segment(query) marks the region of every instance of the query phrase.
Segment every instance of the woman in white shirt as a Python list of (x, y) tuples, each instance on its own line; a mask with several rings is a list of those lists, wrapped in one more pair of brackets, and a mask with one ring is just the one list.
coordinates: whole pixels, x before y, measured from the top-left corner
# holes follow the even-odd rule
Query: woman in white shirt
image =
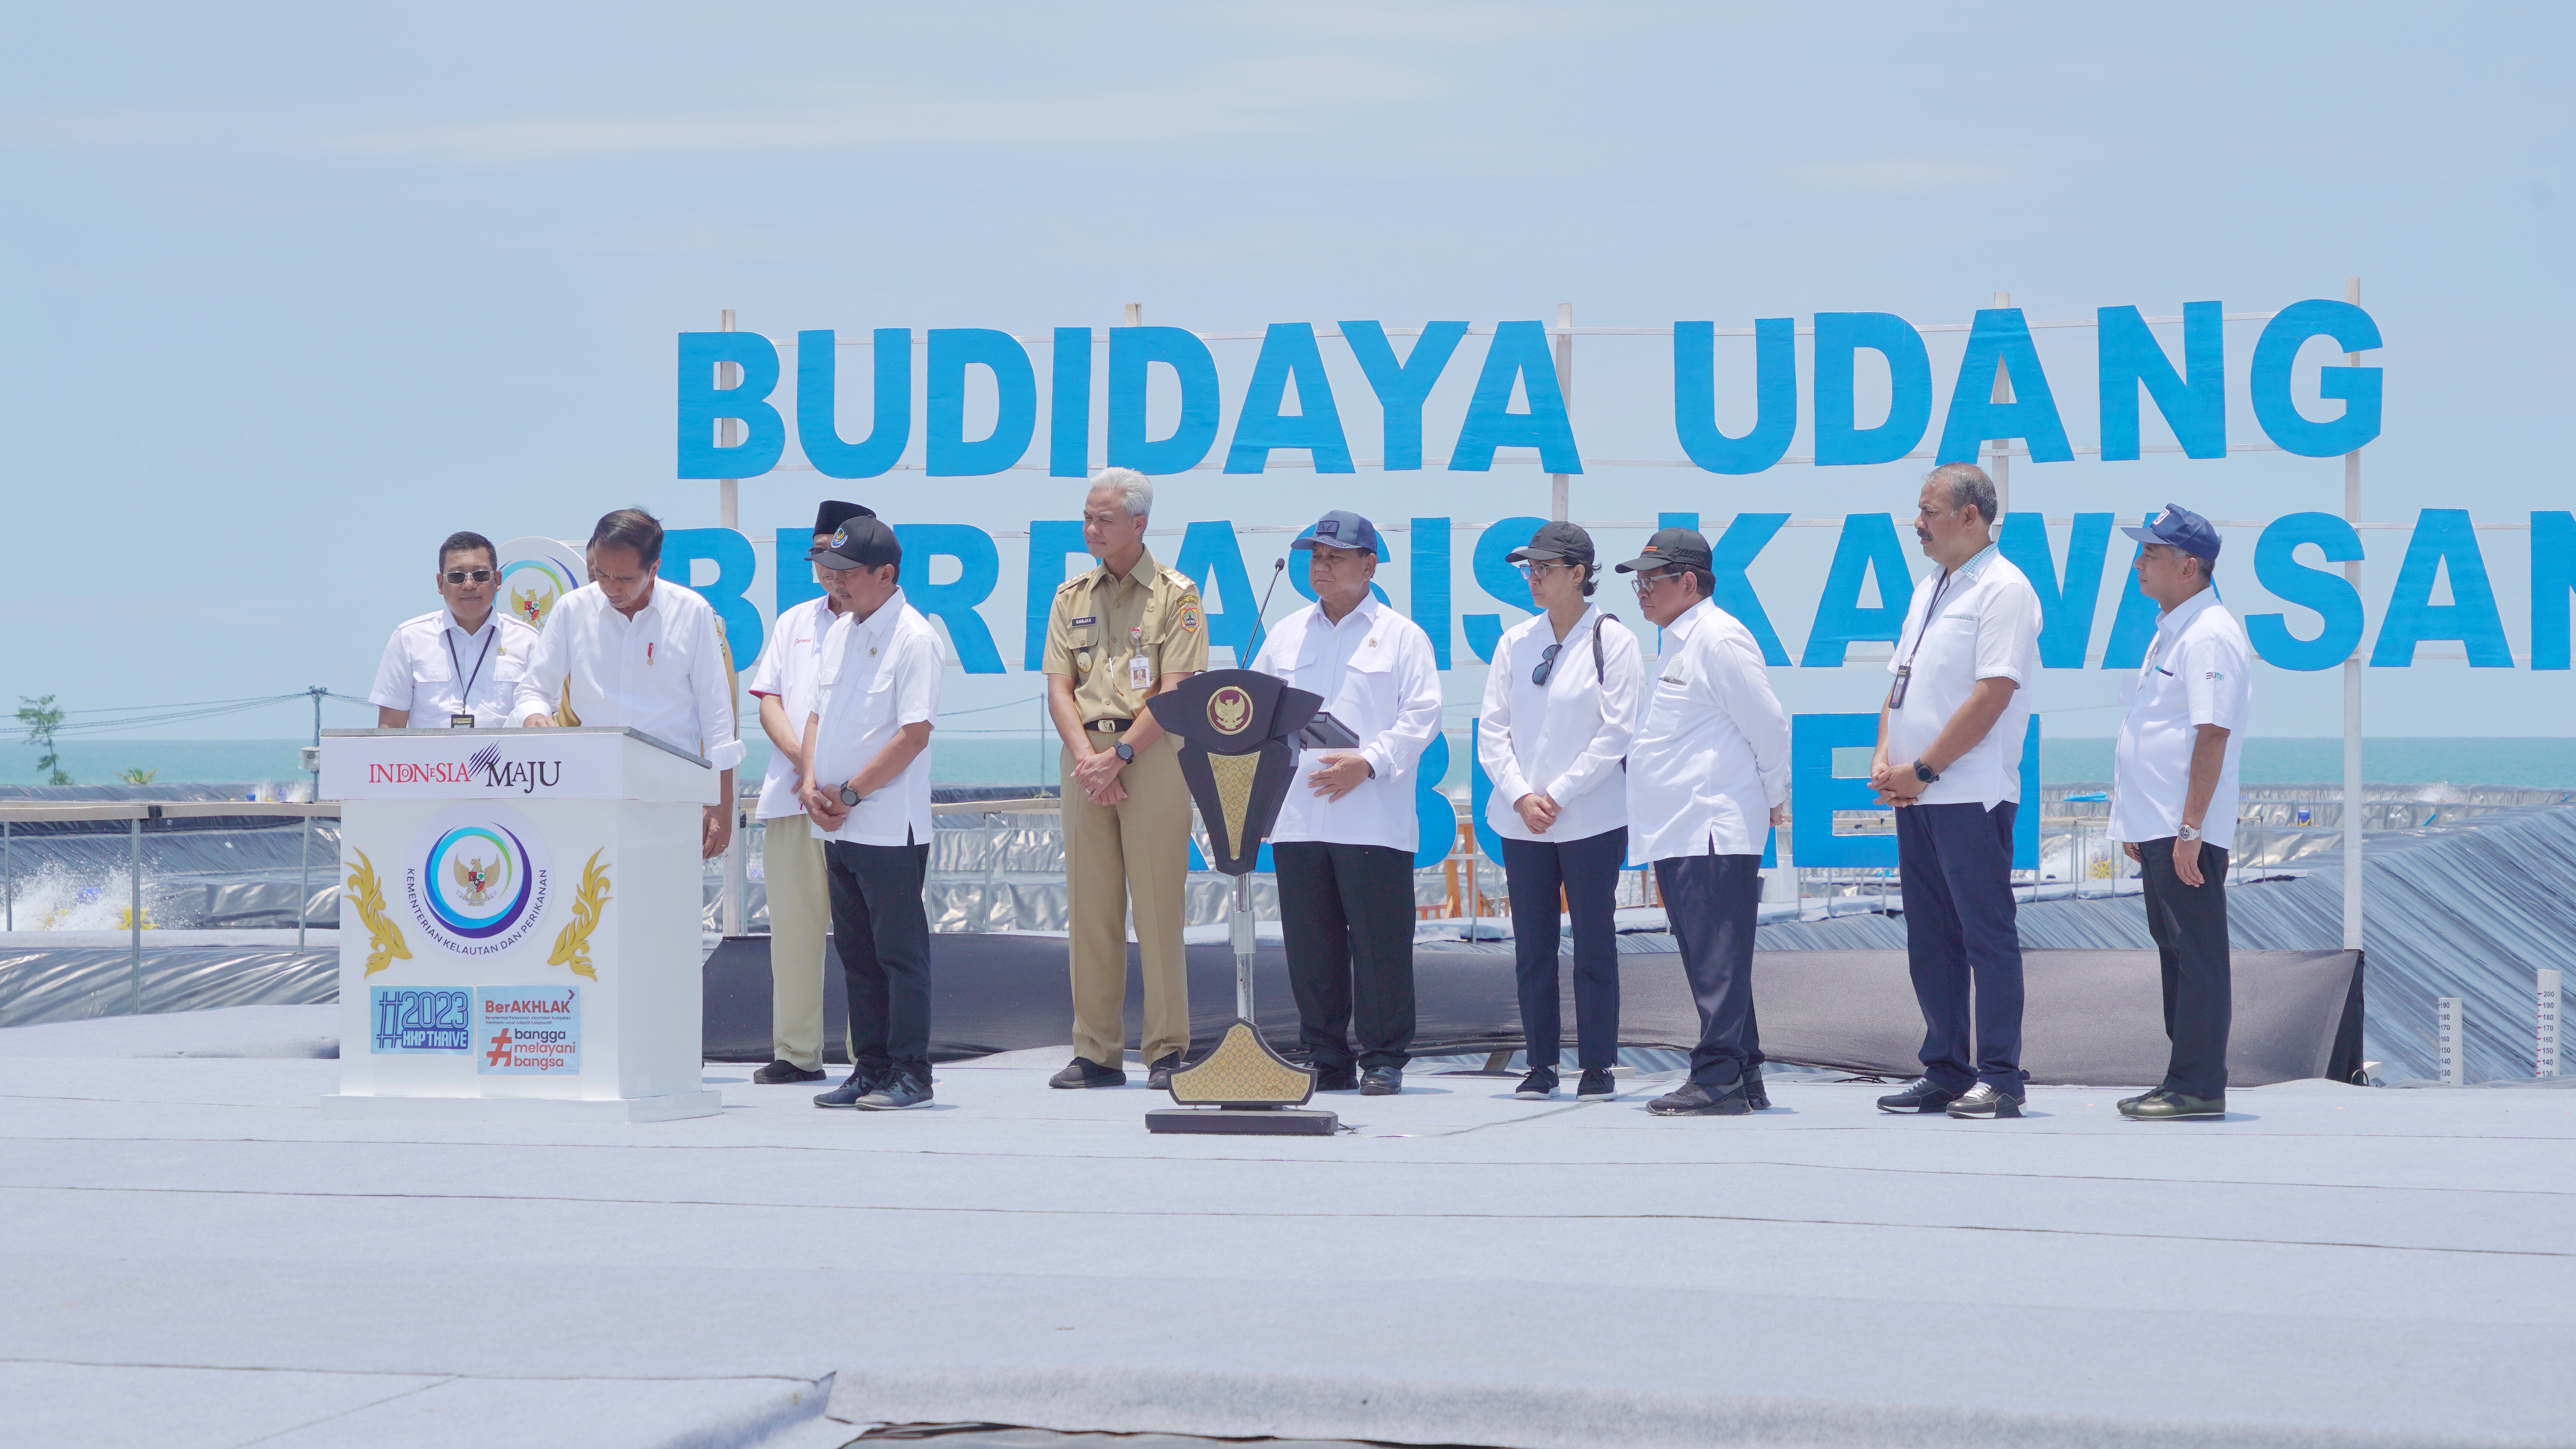
[(1518, 985), (1529, 1069), (1515, 1095), (1536, 1100), (1556, 1093), (1561, 1031), (1558, 976), (1560, 891), (1572, 925), (1580, 1098), (1610, 1098), (1618, 1040), (1619, 991), (1614, 919), (1617, 879), (1628, 852), (1622, 765), (1636, 724), (1641, 681), (1640, 648), (1631, 630), (1587, 601), (1597, 585), (1595, 551), (1587, 531), (1569, 522), (1551, 522), (1507, 558), (1520, 566), (1541, 613), (1506, 632), (1496, 646), (1487, 678), (1478, 736), (1479, 761), (1494, 784), (1487, 817), (1501, 838), (1513, 919)]

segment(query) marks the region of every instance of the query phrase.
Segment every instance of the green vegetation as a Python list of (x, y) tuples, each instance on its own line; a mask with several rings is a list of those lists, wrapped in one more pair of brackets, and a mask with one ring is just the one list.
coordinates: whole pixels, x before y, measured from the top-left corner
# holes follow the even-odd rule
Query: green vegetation
[(38, 698), (21, 697), (22, 703), (15, 716), (26, 733), (26, 742), (38, 746), (43, 752), (37, 763), (37, 769), (48, 773), (50, 785), (70, 785), (76, 783), (71, 776), (60, 768), (59, 755), (55, 747), (55, 733), (63, 722), (66, 713), (55, 705), (55, 696), (49, 695)]

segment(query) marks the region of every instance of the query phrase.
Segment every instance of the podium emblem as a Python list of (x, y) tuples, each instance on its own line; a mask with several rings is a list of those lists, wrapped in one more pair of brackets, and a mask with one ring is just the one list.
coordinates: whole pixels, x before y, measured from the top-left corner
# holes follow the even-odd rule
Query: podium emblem
[(468, 804), (444, 810), (424, 827), (403, 881), (408, 912), (432, 944), (455, 956), (482, 957), (505, 952), (525, 938), (546, 904), (549, 871), (542, 836), (520, 812), (498, 805)]
[(1250, 723), (1254, 710), (1253, 702), (1249, 694), (1240, 686), (1225, 686), (1210, 693), (1207, 713), (1211, 725), (1221, 734), (1231, 736), (1240, 735)]

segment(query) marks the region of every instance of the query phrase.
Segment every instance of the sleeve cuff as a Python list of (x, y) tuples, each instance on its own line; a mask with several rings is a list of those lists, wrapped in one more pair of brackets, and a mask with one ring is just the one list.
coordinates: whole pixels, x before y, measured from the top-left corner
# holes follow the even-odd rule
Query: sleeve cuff
[(744, 742), (737, 739), (719, 746), (707, 755), (710, 764), (719, 770), (736, 768), (745, 757), (747, 752)]
[(1980, 681), (1990, 678), (2002, 678), (2011, 680), (2018, 687), (2026, 686), (2027, 682), (2020, 670), (2006, 665), (1980, 666), (1975, 677)]

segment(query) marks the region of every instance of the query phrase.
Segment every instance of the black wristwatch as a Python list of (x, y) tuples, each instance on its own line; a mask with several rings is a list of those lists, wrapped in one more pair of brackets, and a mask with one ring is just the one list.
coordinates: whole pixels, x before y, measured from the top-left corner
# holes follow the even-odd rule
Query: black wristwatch
[(1918, 758), (1913, 763), (1913, 770), (1919, 782), (1926, 784), (1935, 782), (1941, 778), (1940, 773), (1932, 769)]
[(1124, 763), (1132, 763), (1135, 757), (1135, 753), (1131, 745), (1123, 739), (1115, 743), (1113, 750), (1117, 757)]
[(864, 798), (845, 781), (840, 788), (840, 797), (845, 807), (855, 807)]

